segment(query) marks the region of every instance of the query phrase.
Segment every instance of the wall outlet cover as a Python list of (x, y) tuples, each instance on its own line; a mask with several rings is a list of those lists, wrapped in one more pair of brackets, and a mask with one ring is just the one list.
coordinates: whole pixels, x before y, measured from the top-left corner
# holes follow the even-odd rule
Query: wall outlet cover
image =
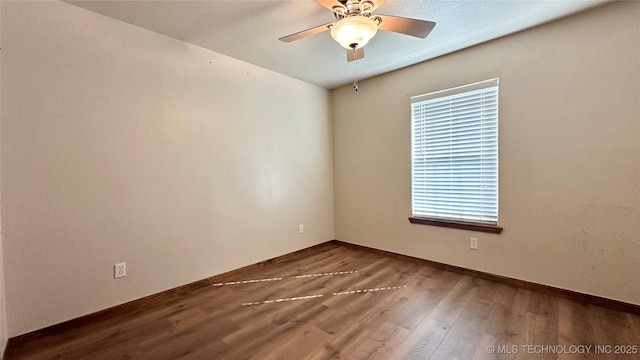
[(114, 267), (114, 278), (118, 278), (125, 277), (126, 275), (126, 263), (116, 263)]

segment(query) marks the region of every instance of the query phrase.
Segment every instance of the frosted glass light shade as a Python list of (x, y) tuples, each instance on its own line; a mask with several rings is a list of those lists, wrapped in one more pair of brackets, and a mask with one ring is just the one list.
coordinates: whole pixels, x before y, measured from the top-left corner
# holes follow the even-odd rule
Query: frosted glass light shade
[(377, 33), (377, 25), (374, 20), (363, 16), (351, 16), (342, 19), (336, 23), (331, 29), (331, 35), (342, 47), (349, 49), (357, 49), (365, 46), (370, 39)]

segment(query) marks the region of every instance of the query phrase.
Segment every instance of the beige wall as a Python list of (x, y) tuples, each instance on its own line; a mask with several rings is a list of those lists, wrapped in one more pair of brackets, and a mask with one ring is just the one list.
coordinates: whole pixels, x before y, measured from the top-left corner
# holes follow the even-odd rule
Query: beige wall
[[(4, 277), (3, 246), (1, 226), (1, 210), (0, 213), (0, 357), (1, 359), (6, 347), (8, 339), (8, 333), (6, 313), (6, 300), (4, 288)], [(2, 16), (2, 8), (0, 5), (0, 28), (1, 30)], [(0, 30), (0, 49), (2, 48), (2, 33)], [(2, 52), (0, 50), (0, 69), (1, 69)], [(0, 111), (0, 124), (2, 117), (2, 112)], [(2, 81), (0, 75), (0, 89)], [(1, 175), (0, 177), (0, 189), (1, 187)], [(2, 101), (0, 100), (0, 109)], [(0, 167), (0, 175), (1, 173), (1, 165)], [(0, 94), (0, 98), (1, 100), (1, 92)]]
[[(620, 300), (640, 305), (640, 289), (637, 278), (640, 269), (640, 165), (640, 2), (622, 2), (609, 5), (363, 82), (358, 93), (348, 86), (333, 91), (335, 230), (337, 239), (432, 260)], [(500, 77), (499, 151), (500, 161), (500, 223), (505, 231), (498, 235), (410, 224), (407, 219), (411, 212), (410, 189), (410, 96), (493, 78)], [(469, 250), (469, 237), (479, 237), (479, 251)]]
[[(9, 334), (13, 336), (333, 239), (332, 140), (329, 91), (213, 52), (59, 2), (2, 2), (2, 227)], [(128, 277), (113, 280), (113, 264), (127, 261)], [(304, 234), (298, 235), (299, 223), (305, 223)]]

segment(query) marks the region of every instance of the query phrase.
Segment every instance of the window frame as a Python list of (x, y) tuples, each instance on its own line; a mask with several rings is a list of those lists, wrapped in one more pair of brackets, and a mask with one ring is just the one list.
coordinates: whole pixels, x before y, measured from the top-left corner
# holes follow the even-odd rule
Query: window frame
[[(467, 93), (481, 89), (496, 87), (496, 95), (499, 99), (499, 78), (495, 78), (479, 82), (447, 89), (414, 96), (411, 97), (411, 137), (410, 141), (411, 147), (411, 215), (408, 220), (413, 224), (437, 226), (498, 234), (502, 232), (503, 228), (498, 225), (498, 209), (496, 209), (496, 219), (495, 223), (491, 222), (459, 220), (451, 218), (443, 217), (420, 215), (416, 215), (414, 205), (415, 201), (414, 194), (414, 177), (415, 147), (414, 143), (415, 139), (415, 121), (413, 111), (413, 104), (429, 100), (442, 98)], [(496, 149), (496, 192), (495, 203), (498, 208), (499, 202), (499, 162), (498, 149)], [(497, 98), (496, 109), (496, 147), (498, 146), (499, 138), (498, 124), (499, 120), (499, 100)]]

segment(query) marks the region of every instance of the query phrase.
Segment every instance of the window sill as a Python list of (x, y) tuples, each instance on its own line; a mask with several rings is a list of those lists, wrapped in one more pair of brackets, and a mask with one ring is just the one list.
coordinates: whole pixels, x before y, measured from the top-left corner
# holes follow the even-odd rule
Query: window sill
[(418, 217), (409, 217), (409, 221), (413, 224), (427, 225), (445, 227), (466, 230), (499, 234), (502, 232), (503, 228), (496, 225), (481, 224), (475, 223), (451, 220), (436, 219), (432, 218)]

